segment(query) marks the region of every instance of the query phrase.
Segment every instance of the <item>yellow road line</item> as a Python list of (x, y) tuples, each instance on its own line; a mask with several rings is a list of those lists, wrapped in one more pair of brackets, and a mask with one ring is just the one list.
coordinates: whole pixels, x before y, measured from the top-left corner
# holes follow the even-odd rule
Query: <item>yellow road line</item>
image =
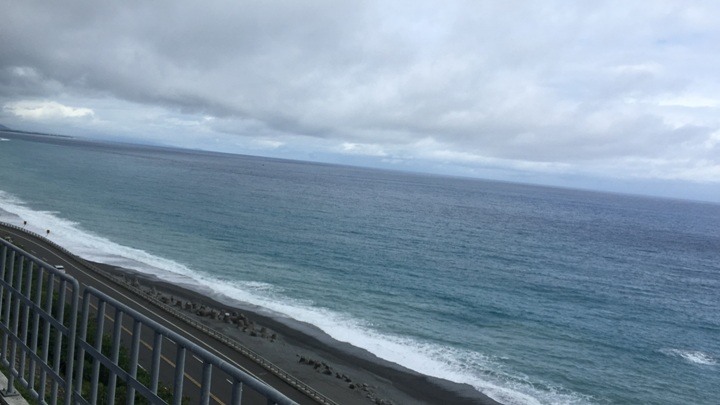
[[(201, 388), (201, 384), (191, 376), (183, 370), (183, 375), (198, 388)], [(175, 369), (176, 365), (172, 360), (161, 354), (161, 359)], [(154, 351), (153, 347), (142, 339), (138, 341), (150, 351)], [(225, 405), (214, 393), (210, 393), (211, 398), (221, 405)], [(132, 331), (127, 328), (123, 325), (121, 325), (121, 329), (128, 334), (131, 338), (133, 335)], [(114, 323), (116, 322), (110, 315), (106, 313), (104, 317)], [(195, 359), (204, 364), (204, 362), (196, 356), (192, 355)], [(97, 312), (97, 307), (91, 303), (90, 306), (94, 308)]]

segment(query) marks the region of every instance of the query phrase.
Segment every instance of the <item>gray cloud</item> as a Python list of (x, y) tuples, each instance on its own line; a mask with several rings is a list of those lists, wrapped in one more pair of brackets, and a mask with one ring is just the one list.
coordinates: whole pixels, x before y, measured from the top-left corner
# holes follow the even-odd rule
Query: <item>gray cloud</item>
[(120, 108), (127, 110), (126, 122), (137, 120), (147, 108), (163, 108), (168, 112), (155, 119), (166, 119), (164, 137), (180, 119), (194, 124), (173, 127), (205, 140), (213, 132), (230, 142), (322, 148), (321, 153), (348, 152), (417, 160), (430, 156), (464, 156), (465, 162), (512, 162), (601, 171), (620, 162), (661, 161), (662, 170), (643, 171), (642, 166), (628, 165), (639, 176), (675, 178), (692, 166), (703, 165), (704, 181), (716, 181), (719, 172), (720, 86), (717, 80), (720, 6), (714, 2), (640, 1), (596, 2), (486, 2), (251, 2), (133, 1), (114, 3), (83, 1), (67, 2), (3, 1), (0, 19), (0, 101), (7, 103), (26, 100), (73, 102), (75, 108), (93, 108), (96, 128), (118, 126)]

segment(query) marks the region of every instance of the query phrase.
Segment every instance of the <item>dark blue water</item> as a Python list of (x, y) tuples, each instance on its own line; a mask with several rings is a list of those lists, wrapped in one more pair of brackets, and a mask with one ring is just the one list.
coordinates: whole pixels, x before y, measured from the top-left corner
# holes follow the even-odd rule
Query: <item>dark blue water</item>
[(52, 229), (51, 238), (88, 258), (131, 267), (312, 323), (333, 336), (418, 371), (468, 384), (507, 404), (574, 404), (677, 403), (716, 404), (720, 391), (720, 205), (391, 172), (250, 157), (67, 141), (35, 142), (13, 139), (0, 143), (0, 203), (3, 221), (19, 223), (26, 219), (34, 230)]

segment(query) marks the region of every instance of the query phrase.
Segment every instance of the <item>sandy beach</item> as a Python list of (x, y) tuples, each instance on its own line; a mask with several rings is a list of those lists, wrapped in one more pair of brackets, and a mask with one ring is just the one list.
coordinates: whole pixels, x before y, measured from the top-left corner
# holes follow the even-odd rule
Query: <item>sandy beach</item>
[(220, 297), (213, 297), (187, 287), (175, 285), (145, 274), (100, 263), (93, 263), (98, 268), (114, 276), (118, 282), (133, 286), (151, 298), (172, 306), (184, 314), (238, 342), (339, 404), (499, 404), (470, 386), (423, 375), (377, 357), (366, 351), (333, 339), (313, 326), (267, 313), (260, 308), (238, 302), (228, 303)]

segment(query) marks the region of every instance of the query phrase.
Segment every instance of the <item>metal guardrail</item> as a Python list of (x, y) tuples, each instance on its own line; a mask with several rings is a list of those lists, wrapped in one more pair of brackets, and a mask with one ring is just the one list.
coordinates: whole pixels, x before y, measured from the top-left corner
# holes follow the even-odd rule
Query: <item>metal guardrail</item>
[[(173, 405), (181, 405), (184, 393), (183, 384), (189, 371), (185, 361), (192, 355), (202, 360), (202, 382), (199, 387), (201, 404), (209, 404), (211, 393), (211, 381), (213, 370), (221, 370), (232, 384), (231, 404), (240, 404), (243, 386), (250, 387), (267, 398), (269, 404), (289, 405), (296, 403), (273, 388), (248, 374), (172, 330), (157, 323), (151, 319), (92, 287), (86, 287), (83, 294), (83, 306), (80, 333), (77, 340), (79, 348), (77, 359), (76, 387), (73, 402), (81, 402), (83, 366), (85, 362), (85, 355), (89, 354), (93, 362), (92, 378), (90, 382), (91, 394), (90, 403), (96, 403), (99, 373), (101, 364), (109, 370), (108, 401), (114, 404), (115, 380), (120, 377), (128, 383), (128, 401), (137, 392), (153, 403), (164, 403), (158, 396), (158, 385), (161, 360), (161, 356), (174, 360), (173, 371)], [(137, 373), (143, 329), (149, 330), (153, 337), (153, 345), (148, 345), (152, 360), (150, 368), (151, 379), (150, 388), (137, 381)], [(113, 308), (110, 357), (100, 352), (104, 319), (108, 318), (108, 307)], [(125, 370), (117, 364), (122, 338), (123, 329), (129, 335), (131, 342), (129, 370)], [(92, 315), (95, 319), (97, 330), (93, 345), (87, 339), (88, 324)], [(132, 331), (123, 326), (126, 322), (132, 324)], [(97, 309), (91, 309), (91, 303), (95, 304)]]
[[(27, 388), (33, 398), (41, 399), (41, 403), (57, 404), (58, 396), (62, 393), (64, 405), (70, 403), (76, 328), (79, 287), (78, 281), (7, 242), (0, 239), (0, 332), (2, 336), (2, 345), (0, 349), (0, 364), (9, 370), (8, 384), (2, 395), (7, 396), (17, 395), (14, 388), (15, 382)], [(70, 319), (65, 320), (66, 312)], [(49, 402), (45, 401), (46, 396), (50, 398)]]
[(336, 402), (326, 397), (291, 375), (260, 355), (235, 340), (220, 332), (205, 325), (173, 307), (158, 300), (153, 299), (151, 302), (155, 305), (181, 319), (186, 323), (230, 347), (256, 363), (262, 367), (298, 390), (302, 392), (320, 404), (329, 405), (337, 405)]
[[(163, 367), (172, 374), (172, 404), (181, 404), (187, 391), (184, 387), (185, 380), (192, 381), (198, 388), (199, 403), (208, 405), (211, 397), (219, 402), (240, 404), (244, 386), (250, 388), (266, 399), (268, 404), (296, 404), (278, 391), (196, 344), (120, 302), (92, 287), (85, 287), (81, 301), (79, 297), (80, 286), (77, 280), (8, 242), (0, 239), (0, 332), (2, 339), (0, 350), (0, 365), (9, 370), (8, 387), (1, 393), (6, 396), (15, 395), (14, 383), (26, 388), (32, 398), (43, 404), (82, 404), (115, 403), (119, 377), (124, 383), (126, 404), (134, 404), (136, 396), (154, 404), (166, 404), (158, 393), (160, 373)], [(220, 401), (212, 391), (214, 371), (231, 385), (227, 401)], [(200, 382), (188, 374), (195, 372), (185, 366), (188, 358), (199, 361), (201, 370)], [(138, 377), (138, 367), (148, 370), (150, 382), (142, 382)], [(129, 351), (129, 364), (118, 364), (121, 350)], [(143, 334), (152, 336), (152, 344), (142, 340)], [(107, 385), (99, 392), (101, 378)], [(85, 364), (91, 364), (90, 374), (85, 371)], [(148, 352), (149, 356), (141, 356), (141, 352)], [(81, 324), (76, 323), (81, 314)]]
[(279, 367), (234, 339), (197, 321), (192, 317), (163, 302), (135, 287), (127, 284), (121, 284), (114, 278), (91, 263), (77, 256), (63, 247), (41, 235), (16, 225), (0, 222), (1, 225), (24, 233), (39, 239), (73, 259), (77, 263), (90, 270), (105, 280), (129, 290), (143, 297), (157, 307), (172, 314), (187, 324), (227, 345), (256, 363), (266, 370), (308, 396), (321, 405), (338, 405), (336, 402), (311, 387), (283, 370)]

